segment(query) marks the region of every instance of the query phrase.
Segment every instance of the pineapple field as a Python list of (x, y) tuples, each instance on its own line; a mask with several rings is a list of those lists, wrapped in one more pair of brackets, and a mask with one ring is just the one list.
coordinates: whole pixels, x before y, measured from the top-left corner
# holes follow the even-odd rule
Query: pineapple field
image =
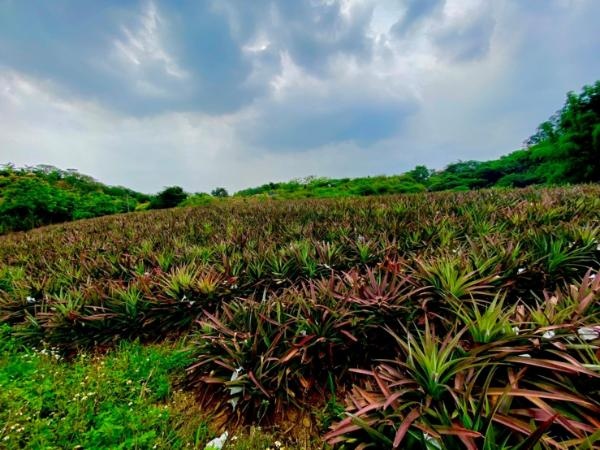
[[(600, 446), (600, 186), (592, 184), (553, 188), (498, 189), (359, 198), (283, 200), (235, 198), (198, 207), (151, 211), (102, 217), (0, 236), (0, 319), (4, 369), (0, 369), (0, 445), (8, 448), (111, 447), (99, 434), (115, 432), (97, 425), (98, 410), (129, 407), (116, 422), (127, 422), (128, 413), (154, 433), (132, 438), (119, 448), (203, 448), (215, 435), (225, 438), (224, 448), (585, 449)], [(14, 358), (47, 358), (35, 371), (65, 370), (72, 381), (70, 395), (86, 396), (83, 373), (108, 361), (121, 372), (95, 388), (123, 392), (87, 407), (80, 431), (96, 430), (86, 442), (66, 432), (60, 441), (53, 440), (63, 418), (74, 414), (57, 400), (59, 384), (30, 386), (28, 403), (18, 403), (24, 392), (19, 370), (7, 371)], [(37, 426), (20, 426), (17, 403), (37, 419)]]

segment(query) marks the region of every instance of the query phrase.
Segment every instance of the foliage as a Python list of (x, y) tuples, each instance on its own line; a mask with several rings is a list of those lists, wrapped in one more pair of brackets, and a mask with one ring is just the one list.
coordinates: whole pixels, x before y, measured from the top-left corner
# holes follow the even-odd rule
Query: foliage
[[(68, 358), (137, 338), (149, 343), (184, 334), (189, 349), (184, 386), (197, 396), (195, 407), (209, 415), (215, 433), (224, 423), (271, 426), (328, 431), (325, 438), (331, 445), (418, 448), (564, 448), (595, 443), (600, 394), (598, 352), (600, 283), (600, 187), (594, 184), (568, 187), (433, 193), (357, 198), (280, 201), (235, 198), (192, 208), (180, 208), (101, 218), (0, 237), (0, 321), (10, 324), (11, 332), (29, 345), (40, 349), (46, 344)], [(208, 427), (184, 432), (209, 439)]]
[(229, 195), (228, 191), (225, 188), (221, 187), (217, 187), (211, 191), (211, 195), (214, 197), (218, 197), (222, 198), (230, 196)]
[(197, 206), (201, 206), (209, 204), (214, 201), (214, 197), (208, 194), (204, 193), (195, 193), (197, 194), (192, 194), (188, 196), (185, 200), (178, 205), (182, 207)]
[(0, 234), (9, 231), (25, 230), (47, 224), (132, 211), (149, 197), (126, 188), (106, 186), (89, 177), (72, 170), (63, 171), (53, 167), (44, 165), (17, 169), (9, 165), (0, 168)]
[(150, 209), (159, 209), (176, 207), (186, 200), (188, 194), (184, 192), (182, 188), (178, 186), (167, 187), (155, 196), (150, 203)]

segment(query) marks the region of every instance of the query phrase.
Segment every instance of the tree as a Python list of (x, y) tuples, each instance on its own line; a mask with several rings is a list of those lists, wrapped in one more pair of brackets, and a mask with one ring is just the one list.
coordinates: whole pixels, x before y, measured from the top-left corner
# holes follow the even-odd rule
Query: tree
[(150, 209), (160, 209), (176, 207), (186, 199), (188, 195), (181, 187), (177, 186), (173, 186), (167, 187), (164, 190), (157, 194), (157, 196), (151, 200)]
[(428, 181), (431, 175), (432, 171), (423, 165), (417, 165), (413, 170), (408, 172), (408, 175), (412, 176), (415, 181), (419, 183), (424, 184)]
[(211, 191), (211, 195), (214, 197), (217, 197), (224, 198), (229, 196), (228, 192), (225, 188), (221, 187), (218, 187)]

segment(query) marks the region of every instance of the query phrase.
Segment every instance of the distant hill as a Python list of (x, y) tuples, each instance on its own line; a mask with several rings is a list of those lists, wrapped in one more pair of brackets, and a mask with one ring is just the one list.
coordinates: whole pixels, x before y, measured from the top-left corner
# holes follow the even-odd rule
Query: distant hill
[(122, 187), (107, 186), (86, 175), (81, 174), (74, 170), (62, 170), (52, 166), (42, 165), (33, 167), (17, 168), (11, 165), (6, 165), (0, 168), (0, 234), (9, 231), (27, 230), (42, 225), (131, 211), (135, 210), (141, 204), (150, 200), (150, 196)]

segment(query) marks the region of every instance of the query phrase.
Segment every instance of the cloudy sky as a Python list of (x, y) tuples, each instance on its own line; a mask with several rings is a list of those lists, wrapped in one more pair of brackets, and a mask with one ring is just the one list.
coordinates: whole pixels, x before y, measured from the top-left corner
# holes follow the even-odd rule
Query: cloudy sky
[(421, 163), (436, 169), (458, 160), (494, 158), (518, 148), (537, 126), (563, 104), (566, 91), (575, 90), (600, 78), (600, 1), (596, 0), (145, 0), (50, 0), (0, 0), (0, 163), (12, 162), (18, 165), (52, 164), (62, 168), (75, 168), (106, 183), (123, 185), (149, 193), (170, 185), (180, 185), (190, 192), (208, 191), (218, 185), (234, 190), (269, 182), (311, 175), (335, 177), (401, 173)]

